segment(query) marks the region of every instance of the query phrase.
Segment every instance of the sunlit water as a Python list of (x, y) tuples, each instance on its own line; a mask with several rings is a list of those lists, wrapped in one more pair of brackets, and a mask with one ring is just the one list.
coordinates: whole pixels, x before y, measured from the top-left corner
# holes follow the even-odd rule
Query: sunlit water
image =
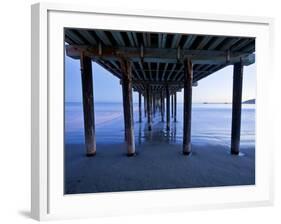
[[(231, 104), (192, 104), (192, 144), (196, 144), (200, 145), (209, 144), (224, 145), (229, 147), (230, 143), (231, 129)], [(182, 140), (183, 128), (182, 124), (183, 116), (183, 104), (177, 104), (177, 120), (176, 124), (171, 117), (171, 132), (165, 131), (165, 123), (161, 122), (159, 112), (153, 119), (153, 133), (147, 132), (146, 119), (143, 111), (142, 123), (137, 122), (139, 121), (138, 105), (134, 104), (134, 129), (136, 144), (142, 144), (148, 141), (167, 141), (172, 144), (181, 144)], [(124, 141), (123, 109), (121, 103), (95, 103), (95, 109), (96, 131), (97, 143), (103, 143), (112, 144)], [(65, 143), (84, 143), (84, 133), (82, 103), (65, 103)], [(248, 105), (242, 104), (242, 111), (241, 134), (241, 146), (249, 146), (253, 147), (255, 144), (255, 105)]]

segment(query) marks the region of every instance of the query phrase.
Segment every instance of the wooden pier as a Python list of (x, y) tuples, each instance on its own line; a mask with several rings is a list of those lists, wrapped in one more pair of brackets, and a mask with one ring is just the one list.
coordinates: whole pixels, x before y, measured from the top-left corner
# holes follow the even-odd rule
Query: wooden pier
[(241, 109), (243, 73), (243, 67), (255, 63), (255, 38), (230, 37), (203, 35), (137, 32), (123, 31), (71, 29), (65, 28), (66, 54), (75, 59), (80, 59), (81, 63), (84, 120), (86, 155), (96, 155), (96, 149), (94, 107), (92, 76), (92, 70), (91, 61), (94, 61), (119, 78), (122, 85), (125, 135), (125, 139), (127, 146), (127, 155), (131, 156), (136, 154), (134, 134), (132, 91), (137, 91), (139, 95), (139, 122), (143, 122), (142, 117), (142, 97), (144, 102), (144, 114), (147, 120), (147, 127), (149, 131), (153, 130), (153, 118), (156, 112), (160, 113), (162, 122), (166, 122), (166, 130), (170, 131), (170, 122), (177, 122), (177, 92), (184, 90), (183, 149), (183, 155), (190, 155), (192, 151), (191, 136), (192, 88), (198, 85), (198, 81), (227, 66), (233, 65), (233, 86), (231, 144), (231, 152), (234, 156), (239, 154), (240, 143)]

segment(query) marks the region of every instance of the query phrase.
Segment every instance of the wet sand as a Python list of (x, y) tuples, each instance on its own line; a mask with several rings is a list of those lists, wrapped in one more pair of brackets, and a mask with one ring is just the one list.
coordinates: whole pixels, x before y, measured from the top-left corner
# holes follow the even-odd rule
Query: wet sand
[(154, 118), (153, 129), (151, 132), (147, 131), (146, 122), (141, 123), (135, 122), (135, 138), (137, 155), (133, 157), (126, 157), (126, 148), (124, 142), (124, 132), (121, 118), (112, 121), (102, 126), (97, 129), (97, 155), (94, 157), (86, 157), (83, 144), (78, 143), (68, 144), (65, 145), (65, 194), (86, 193), (128, 191), (160, 189), (204, 187), (244, 185), (250, 185), (255, 184), (255, 151), (254, 144), (243, 144), (243, 135), (242, 138), (241, 151), (245, 156), (234, 156), (229, 153), (229, 143), (214, 139), (205, 141), (197, 140), (201, 136), (193, 136), (192, 155), (188, 157), (182, 155), (182, 138), (181, 136), (182, 122), (171, 122), (171, 132), (165, 132), (165, 123), (161, 122), (159, 117)]

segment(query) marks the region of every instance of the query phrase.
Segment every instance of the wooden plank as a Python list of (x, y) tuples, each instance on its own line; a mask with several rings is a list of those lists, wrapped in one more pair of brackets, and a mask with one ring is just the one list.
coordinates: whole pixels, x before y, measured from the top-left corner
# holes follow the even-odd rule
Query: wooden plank
[(161, 48), (162, 46), (162, 34), (158, 34), (158, 48)]
[(114, 39), (117, 43), (118, 45), (124, 47), (125, 45), (125, 43), (122, 36), (120, 32), (114, 31), (116, 32), (111, 32), (112, 35)]
[(196, 49), (199, 50), (205, 49), (204, 48), (210, 40), (211, 40), (212, 36), (204, 36), (200, 43), (198, 45)]
[(138, 46), (139, 48), (140, 44), (138, 41), (136, 32), (131, 32), (132, 35), (135, 43), (137, 48)]
[(162, 36), (162, 48), (165, 48), (166, 46), (167, 34), (163, 33)]
[(177, 48), (180, 42), (181, 38), (182, 35), (180, 34), (174, 34), (173, 36), (172, 45), (171, 43), (171, 48)]
[(143, 72), (142, 72), (144, 77), (144, 81), (145, 79), (147, 82), (148, 79), (145, 72), (144, 73), (144, 68), (142, 63), (143, 62), (139, 61), (139, 65)]
[(88, 30), (86, 30), (82, 29), (84, 30), (79, 30), (79, 32), (84, 38), (85, 39), (92, 45), (96, 45), (98, 44), (96, 40), (93, 35), (92, 36)]
[(208, 48), (208, 50), (213, 50), (221, 44), (226, 38), (227, 37), (216, 37), (212, 42)]
[(156, 81), (159, 81), (159, 69), (160, 63), (157, 63), (156, 72)]
[(139, 73), (140, 71), (136, 69), (134, 62), (130, 63), (132, 64), (132, 69), (137, 76), (137, 79), (140, 80), (142, 79), (140, 74)]
[(196, 35), (188, 35), (188, 36), (183, 46), (183, 49), (189, 49), (195, 40), (196, 39)]
[(147, 36), (146, 38), (146, 33), (142, 33), (143, 41), (143, 43), (144, 47), (148, 47)]
[(183, 64), (180, 69), (175, 73), (173, 81), (175, 81), (180, 80), (183, 72)]
[(135, 44), (134, 39), (132, 33), (133, 32), (126, 32), (127, 35), (130, 43), (131, 47), (135, 47)]
[(151, 64), (148, 62), (147, 61), (148, 71), (150, 78), (150, 80), (153, 80), (153, 76), (151, 70)]
[[(253, 40), (254, 39), (244, 39), (242, 40), (238, 43), (236, 45), (232, 46), (231, 50), (237, 51), (244, 47), (248, 45), (250, 45)], [(253, 43), (252, 45), (254, 45)]]
[(183, 133), (183, 154), (186, 155), (190, 155), (191, 153), (191, 124), (192, 104), (192, 93), (193, 73), (193, 67), (192, 62), (190, 58), (187, 58), (184, 62), (184, 119), (183, 123), (184, 128)]
[(173, 64), (172, 68), (167, 76), (167, 80), (170, 80), (171, 77), (177, 65), (178, 64)]
[(124, 122), (127, 148), (127, 156), (131, 156), (135, 155), (135, 149), (134, 128), (133, 110), (132, 93), (132, 74), (131, 63), (127, 60), (121, 57), (120, 61), (122, 72), (123, 77), (122, 78), (122, 82), (123, 102)]
[[(77, 44), (79, 45), (84, 43), (83, 39), (77, 34), (76, 35), (75, 31), (69, 29), (65, 29), (65, 35), (67, 36)], [(77, 56), (80, 57), (80, 55)]]
[(95, 30), (95, 34), (97, 35), (100, 40), (100, 42), (104, 43), (105, 46), (111, 46), (112, 44), (108, 37), (107, 36), (104, 31), (100, 30)]
[(239, 38), (228, 38), (221, 48), (219, 49), (225, 51), (229, 49), (236, 43), (241, 39)]
[(82, 88), (83, 111), (84, 121), (84, 134), (86, 151), (86, 155), (89, 156), (94, 156), (96, 153), (96, 146), (95, 125), (94, 103), (93, 90), (92, 65), (92, 62), (90, 58), (82, 54), (81, 55), (80, 64), (81, 68)]
[(161, 80), (164, 81), (165, 79), (165, 75), (168, 65), (168, 63), (166, 63), (164, 67), (164, 69), (161, 76)]
[(243, 73), (243, 66), (241, 62), (239, 63), (234, 64), (233, 81), (233, 89), (232, 110), (232, 119), (231, 140), (231, 154), (238, 155), (240, 150), (240, 143), (241, 123), (241, 115), (242, 93)]
[(151, 47), (151, 34), (150, 33), (146, 33), (147, 42), (147, 46), (150, 47)]

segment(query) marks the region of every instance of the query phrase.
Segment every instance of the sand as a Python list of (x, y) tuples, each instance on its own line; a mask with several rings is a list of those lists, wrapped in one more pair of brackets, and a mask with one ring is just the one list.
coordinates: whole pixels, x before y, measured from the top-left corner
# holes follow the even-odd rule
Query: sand
[[(123, 142), (123, 131), (122, 127), (118, 127), (121, 121), (115, 118), (115, 124), (110, 124), (97, 133), (97, 153), (95, 157), (86, 157), (83, 144), (66, 144), (65, 149), (66, 154), (65, 167), (65, 194), (86, 193), (128, 191), (182, 188), (247, 185), (255, 184), (255, 150), (254, 145), (241, 144), (241, 151), (245, 156), (234, 156), (229, 153), (229, 144), (221, 144), (215, 141), (199, 142), (192, 143), (192, 155), (188, 157), (182, 155), (182, 151), (181, 138), (178, 137), (176, 132), (182, 128), (181, 122), (171, 124), (172, 129), (169, 133), (165, 131), (165, 123), (162, 123), (158, 117), (154, 121), (152, 132), (148, 132), (145, 122), (141, 124), (135, 121), (135, 131), (137, 156), (131, 157), (126, 156), (126, 148)], [(108, 139), (115, 139), (115, 141), (108, 141)]]

